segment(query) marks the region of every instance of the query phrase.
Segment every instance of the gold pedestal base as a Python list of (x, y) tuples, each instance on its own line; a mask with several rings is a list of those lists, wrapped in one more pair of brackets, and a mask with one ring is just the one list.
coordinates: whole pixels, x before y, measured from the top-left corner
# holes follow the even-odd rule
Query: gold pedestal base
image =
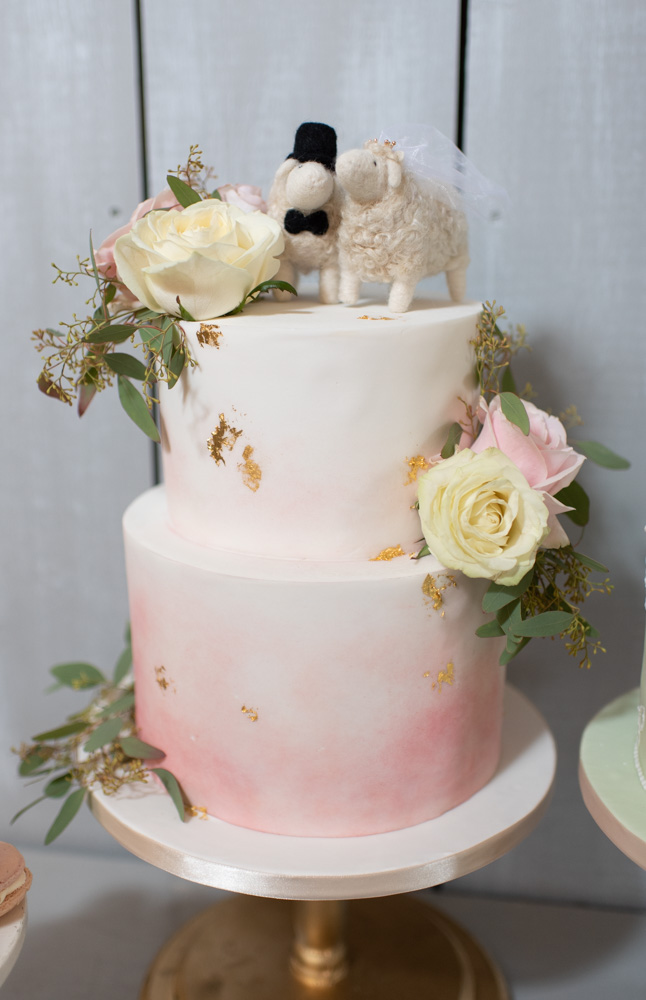
[(151, 966), (139, 1000), (426, 1000), (510, 1000), (502, 975), (479, 945), (460, 927), (438, 911), (417, 900), (403, 895), (348, 903), (345, 938), (348, 956), (347, 975), (332, 985), (310, 986), (298, 981), (293, 972), (295, 903), (241, 896), (219, 903), (188, 923), (164, 947)]

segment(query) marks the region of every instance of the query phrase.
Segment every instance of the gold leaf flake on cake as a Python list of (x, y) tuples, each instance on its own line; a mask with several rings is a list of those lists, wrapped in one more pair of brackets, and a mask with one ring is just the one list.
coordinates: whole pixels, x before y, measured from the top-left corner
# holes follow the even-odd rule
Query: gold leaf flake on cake
[(242, 435), (243, 431), (235, 428), (228, 424), (223, 413), (219, 414), (219, 423), (217, 428), (213, 432), (207, 444), (208, 450), (216, 464), (225, 464), (225, 460), (222, 452), (226, 449), (230, 451), (233, 449), (238, 438)]
[(207, 808), (200, 806), (190, 806), (187, 810), (189, 815), (197, 818), (201, 820), (206, 820), (208, 817)]
[(252, 446), (247, 445), (243, 452), (243, 462), (239, 463), (238, 467), (242, 473), (243, 481), (246, 486), (255, 493), (258, 490), (262, 476), (262, 471), (257, 463), (252, 457), (254, 450)]
[(358, 317), (356, 317), (360, 320), (392, 320), (396, 317), (386, 316), (370, 316), (366, 314)]
[(383, 549), (377, 556), (371, 558), (370, 561), (388, 561), (405, 555), (406, 554), (403, 550), (400, 543), (399, 545)]
[[(427, 574), (422, 584), (422, 591), (427, 603), (431, 604), (434, 611), (442, 609), (444, 602), (443, 594), (448, 588), (457, 586), (457, 582), (453, 576), (448, 574), (444, 576), (444, 582), (437, 581), (431, 574)], [(444, 617), (444, 611), (442, 610), (442, 617)]]
[(454, 665), (452, 661), (450, 661), (444, 670), (439, 670), (437, 677), (437, 681), (432, 683), (431, 687), (434, 689), (437, 688), (441, 692), (443, 684), (453, 685), (454, 677)]
[(404, 462), (409, 466), (408, 477), (405, 482), (406, 485), (416, 482), (420, 472), (424, 472), (431, 467), (425, 457), (421, 455), (418, 455), (411, 458), (407, 458)]
[(258, 709), (249, 708), (243, 705), (241, 709), (242, 713), (247, 716), (250, 721), (254, 722), (258, 720)]
[(169, 689), (171, 683), (166, 674), (166, 667), (162, 665), (155, 668), (155, 675), (158, 686), (165, 691)]
[(201, 323), (200, 328), (197, 334), (197, 340), (202, 347), (209, 345), (219, 349), (219, 341), (222, 335), (222, 331), (217, 324), (205, 323)]

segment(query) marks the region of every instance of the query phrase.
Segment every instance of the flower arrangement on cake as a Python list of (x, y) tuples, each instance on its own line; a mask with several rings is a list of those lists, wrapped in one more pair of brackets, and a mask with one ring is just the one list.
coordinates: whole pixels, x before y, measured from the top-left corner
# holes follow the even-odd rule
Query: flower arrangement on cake
[[(336, 133), (322, 123), (304, 123), (296, 133), (293, 150), (277, 171), (266, 207), (257, 188), (227, 185), (211, 190), (198, 147), (192, 147), (187, 165), (167, 175), (168, 188), (136, 208), (129, 222), (56, 281), (92, 280), (91, 314), (60, 329), (35, 331), (36, 347), (46, 358), (38, 382), (42, 392), (85, 411), (96, 393), (116, 382), (125, 412), (151, 439), (161, 439), (152, 413), (158, 392), (164, 423), (165, 494), (154, 490), (135, 501), (124, 520), (133, 635), (111, 678), (89, 663), (67, 663), (51, 668), (58, 685), (98, 692), (88, 707), (19, 748), (21, 775), (46, 781), (43, 799), (65, 799), (46, 841), (60, 835), (93, 787), (109, 793), (155, 774), (169, 792), (181, 817), (208, 812), (239, 825), (294, 835), (346, 836), (386, 831), (430, 819), (473, 795), (493, 774), (499, 757), (505, 665), (534, 637), (558, 635), (583, 667), (601, 647), (599, 634), (581, 612), (587, 596), (612, 589), (604, 566), (579, 551), (558, 519), (564, 516), (583, 532), (590, 502), (577, 477), (585, 458), (612, 469), (628, 462), (596, 442), (568, 441), (566, 427), (581, 422), (573, 407), (561, 419), (540, 409), (515, 384), (509, 362), (526, 341), (523, 328), (503, 332), (500, 306), (461, 303), (468, 260), (465, 200), (487, 197), (487, 184), (452, 146), (448, 153), (458, 172), (434, 181), (409, 155), (420, 143), (372, 140), (336, 159)], [(444, 272), (452, 304), (408, 309), (421, 276)], [(389, 315), (352, 315), (364, 279), (389, 283)], [(298, 275), (318, 268), (320, 305), (293, 313), (279, 303), (294, 294)], [(278, 303), (221, 323), (271, 288)], [(369, 727), (365, 739), (354, 737), (353, 705), (359, 695)], [(403, 537), (371, 559), (385, 533), (397, 530)], [(431, 677), (432, 706), (421, 706), (418, 684)], [(190, 634), (177, 636), (176, 620), (193, 622)], [(254, 688), (240, 709), (242, 681)], [(404, 449), (411, 440), (420, 452), (406, 459)], [(310, 779), (309, 766), (319, 767), (319, 787)], [(241, 462), (224, 461), (238, 446)], [(141, 357), (119, 351), (128, 342)], [(321, 680), (320, 698), (308, 690)]]
[[(418, 507), (425, 543), (417, 557), (433, 554), (449, 569), (457, 570), (469, 577), (492, 580), (483, 600), (483, 611), (495, 617), (476, 631), (481, 638), (507, 637), (500, 663), (507, 664), (534, 637), (561, 635), (570, 654), (579, 658), (580, 666), (590, 667), (590, 656), (602, 649), (598, 631), (582, 616), (581, 605), (593, 592), (608, 593), (613, 589), (607, 577), (596, 583), (590, 574), (610, 572), (607, 568), (574, 547), (557, 516), (565, 514), (581, 530), (589, 522), (589, 497), (576, 478), (586, 458), (608, 469), (626, 469), (630, 463), (596, 441), (569, 442), (563, 421), (518, 395), (510, 364), (513, 354), (526, 345), (524, 327), (506, 333), (499, 327), (505, 309), (487, 302), (479, 321), (475, 348), (477, 377), (482, 395), (476, 410), (465, 404), (465, 420), (453, 423), (441, 453), (429, 462), (430, 468), (418, 477)], [(573, 425), (583, 423), (574, 406), (562, 416)]]
[[(259, 190), (251, 186), (226, 184), (209, 192), (205, 189), (212, 172), (202, 164), (200, 147), (192, 145), (187, 164), (167, 176), (168, 188), (137, 206), (128, 223), (106, 238), (95, 252), (90, 236), (90, 258), (78, 258), (76, 271), (64, 271), (57, 267), (55, 280), (75, 287), (80, 278), (90, 278), (96, 287), (88, 301), (92, 314), (64, 325), (64, 330), (49, 328), (33, 331), (37, 349), (46, 359), (37, 383), (43, 393), (71, 405), (78, 396), (78, 414), (83, 415), (96, 393), (117, 381), (120, 401), (127, 414), (152, 440), (159, 441), (158, 429), (151, 414), (155, 385), (161, 380), (174, 387), (185, 367), (194, 365), (180, 321), (205, 320), (239, 312), (269, 288), (296, 294), (290, 283), (274, 279), (285, 244), (280, 227), (267, 213)], [(126, 342), (143, 355), (142, 359), (115, 349)]]

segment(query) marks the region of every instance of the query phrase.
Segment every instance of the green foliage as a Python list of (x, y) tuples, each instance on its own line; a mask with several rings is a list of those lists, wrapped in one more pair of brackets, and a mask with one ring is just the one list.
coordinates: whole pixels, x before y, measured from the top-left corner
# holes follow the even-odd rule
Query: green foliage
[(564, 488), (556, 494), (556, 499), (565, 505), (574, 508), (570, 511), (565, 513), (577, 526), (585, 526), (589, 520), (590, 503), (588, 495), (581, 485), (577, 481), (573, 481), (569, 486)]
[(154, 768), (150, 771), (160, 779), (170, 796), (182, 821), (186, 820), (186, 815), (183, 797), (179, 784), (173, 774), (168, 770), (161, 768)]
[(584, 455), (591, 461), (605, 468), (617, 470), (623, 470), (630, 467), (630, 462), (612, 451), (604, 445), (594, 441), (573, 441), (572, 444), (576, 451)]
[[(39, 734), (17, 751), (20, 757), (19, 775), (26, 778), (46, 779), (44, 794), (23, 808), (13, 817), (12, 822), (41, 801), (65, 798), (64, 803), (46, 836), (45, 843), (49, 844), (61, 834), (77, 813), (89, 791), (99, 788), (106, 794), (113, 794), (126, 783), (147, 782), (149, 773), (143, 761), (164, 758), (164, 752), (141, 741), (137, 735), (134, 712), (134, 686), (125, 682), (132, 660), (129, 629), (126, 634), (127, 647), (120, 656), (111, 683), (96, 667), (78, 662), (58, 665), (50, 671), (59, 679), (58, 689), (63, 685), (80, 689), (100, 685), (98, 693), (85, 709), (69, 717), (65, 723)], [(181, 792), (175, 778), (166, 769), (156, 769), (183, 819), (184, 811)]]
[(180, 205), (185, 208), (202, 200), (199, 193), (194, 190), (187, 183), (176, 176), (169, 174), (166, 179), (169, 187)]
[(500, 398), (502, 411), (505, 417), (512, 423), (519, 427), (525, 436), (529, 436), (530, 428), (529, 418), (523, 404), (519, 397), (512, 392), (500, 392)]
[(450, 428), (444, 445), (441, 450), (441, 458), (446, 459), (452, 457), (455, 452), (455, 448), (459, 443), (463, 432), (463, 428), (458, 422), (454, 422)]

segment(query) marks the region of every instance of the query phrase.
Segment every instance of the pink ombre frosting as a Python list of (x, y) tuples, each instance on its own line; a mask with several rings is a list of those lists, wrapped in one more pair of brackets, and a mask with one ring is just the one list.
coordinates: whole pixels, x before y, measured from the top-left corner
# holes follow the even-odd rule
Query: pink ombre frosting
[(450, 582), (436, 560), (399, 558), (388, 562), (325, 563), (270, 559), (209, 549), (181, 539), (168, 524), (163, 488), (144, 494), (128, 510), (124, 520), (137, 696), (137, 721), (143, 739), (166, 750), (164, 765), (177, 776), (193, 804), (226, 821), (264, 831), (301, 836), (350, 836), (388, 831), (428, 820), (468, 798), (493, 775), (499, 756), (503, 676), (499, 641), (477, 639), (475, 629), (486, 620), (479, 606), (487, 583), (460, 578), (457, 587), (446, 586), (441, 610), (421, 590), (428, 573), (440, 587)]

